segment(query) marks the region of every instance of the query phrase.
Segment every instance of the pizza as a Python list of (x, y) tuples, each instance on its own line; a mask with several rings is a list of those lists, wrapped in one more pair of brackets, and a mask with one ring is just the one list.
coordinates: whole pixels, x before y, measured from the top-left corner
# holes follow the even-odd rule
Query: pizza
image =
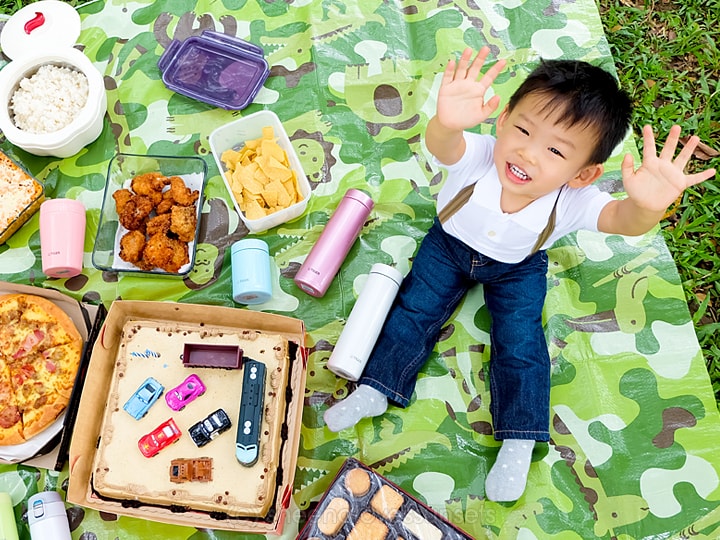
[(0, 295), (0, 446), (21, 444), (50, 426), (67, 407), (82, 353), (82, 338), (70, 317), (54, 303), (42, 297), (26, 294)]

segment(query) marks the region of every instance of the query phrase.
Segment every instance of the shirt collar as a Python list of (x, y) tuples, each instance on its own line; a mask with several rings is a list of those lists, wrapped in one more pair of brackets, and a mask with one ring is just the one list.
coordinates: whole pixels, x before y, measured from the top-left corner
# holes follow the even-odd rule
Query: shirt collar
[[(560, 188), (549, 193), (537, 199), (521, 210), (514, 213), (504, 213), (500, 206), (500, 200), (502, 189), (499, 179), (496, 175), (489, 175), (479, 180), (478, 184), (482, 183), (482, 186), (476, 186), (473, 197), (477, 204), (501, 216), (503, 220), (511, 221), (526, 229), (540, 233), (546, 226), (553, 207), (559, 195)], [(477, 189), (482, 189), (483, 196), (477, 195)]]

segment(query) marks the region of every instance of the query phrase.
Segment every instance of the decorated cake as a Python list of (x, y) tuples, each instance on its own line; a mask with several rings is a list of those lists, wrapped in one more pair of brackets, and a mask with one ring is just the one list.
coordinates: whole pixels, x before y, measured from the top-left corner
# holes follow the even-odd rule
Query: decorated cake
[[(285, 416), (285, 392), (289, 369), (288, 341), (283, 336), (233, 328), (207, 327), (165, 321), (129, 320), (124, 325), (97, 449), (93, 465), (92, 490), (101, 497), (129, 504), (147, 504), (171, 508), (175, 511), (201, 511), (236, 516), (263, 518), (268, 512), (276, 495), (279, 456), (282, 443), (281, 430)], [(237, 430), (248, 426), (247, 420), (239, 421), (244, 380), (257, 363), (264, 364), (266, 374), (261, 397), (262, 408), (257, 460), (243, 463), (236, 451)], [(190, 374), (196, 374), (206, 388), (179, 410), (174, 410), (166, 399), (158, 398), (138, 420), (123, 407), (151, 376), (167, 393), (182, 384)], [(204, 367), (182, 360), (187, 344), (237, 346), (243, 351), (240, 368)], [(212, 459), (211, 480), (178, 482), (172, 475), (172, 460)], [(138, 441), (169, 420), (180, 432), (179, 438), (148, 458), (139, 450)], [(214, 416), (222, 408), (233, 425), (227, 430), (218, 430), (207, 444), (198, 445), (189, 431), (207, 418)]]

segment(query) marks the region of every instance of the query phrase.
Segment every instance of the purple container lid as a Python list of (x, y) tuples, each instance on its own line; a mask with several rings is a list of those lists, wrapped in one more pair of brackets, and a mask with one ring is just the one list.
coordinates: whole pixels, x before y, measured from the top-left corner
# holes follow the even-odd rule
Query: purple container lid
[(220, 33), (205, 30), (200, 36), (194, 36), (182, 41), (174, 40), (165, 51), (158, 62), (163, 81), (168, 88), (180, 94), (229, 110), (239, 110), (248, 106), (262, 87), (269, 73), (269, 69), (261, 48), (247, 41)]

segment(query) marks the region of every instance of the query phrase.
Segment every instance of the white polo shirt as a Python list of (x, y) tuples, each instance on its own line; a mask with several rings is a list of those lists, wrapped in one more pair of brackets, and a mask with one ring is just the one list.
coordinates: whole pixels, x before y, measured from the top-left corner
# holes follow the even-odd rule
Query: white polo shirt
[[(553, 206), (558, 196), (558, 189), (534, 201), (516, 213), (504, 213), (500, 206), (501, 186), (493, 160), (494, 136), (465, 132), (466, 150), (461, 159), (449, 167), (435, 160), (436, 164), (447, 169), (448, 173), (446, 181), (438, 195), (437, 210), (441, 210), (464, 186), (477, 182), (468, 202), (442, 226), (445, 231), (479, 252), (495, 260), (508, 263), (520, 262), (529, 255), (540, 234), (547, 224)], [(556, 211), (556, 225), (550, 237), (540, 249), (546, 249), (562, 236), (580, 229), (596, 231), (599, 216), (602, 209), (614, 197), (591, 185), (583, 188), (564, 188), (560, 194)]]

